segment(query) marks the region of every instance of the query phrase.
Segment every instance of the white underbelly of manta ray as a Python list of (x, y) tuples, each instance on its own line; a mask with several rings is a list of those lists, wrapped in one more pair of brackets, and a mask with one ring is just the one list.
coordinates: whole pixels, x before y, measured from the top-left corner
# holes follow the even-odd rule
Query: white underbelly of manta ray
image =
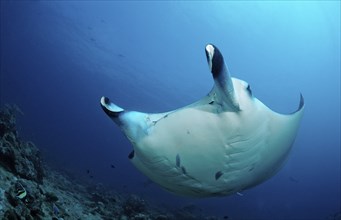
[(112, 103), (108, 98), (102, 96), (101, 103), (103, 109), (123, 131), (132, 144), (134, 149), (129, 157), (133, 164), (144, 174), (164, 188), (177, 194), (201, 197), (227, 195), (235, 193), (259, 184), (274, 175), (282, 166), (288, 155), (297, 133), (304, 109), (304, 103), (302, 95), (298, 110), (289, 115), (284, 115), (274, 112), (253, 96), (249, 85), (244, 81), (231, 77), (225, 64), (223, 56), (214, 45), (208, 44), (205, 49), (208, 64), (214, 79), (213, 89), (202, 99), (190, 105), (166, 113), (152, 114), (125, 110)]

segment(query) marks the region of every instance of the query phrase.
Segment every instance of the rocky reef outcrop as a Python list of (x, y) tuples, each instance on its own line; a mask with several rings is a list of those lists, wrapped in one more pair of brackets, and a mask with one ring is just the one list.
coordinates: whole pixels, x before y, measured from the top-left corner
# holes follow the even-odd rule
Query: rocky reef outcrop
[(40, 153), (37, 147), (31, 142), (26, 142), (19, 139), (17, 130), (16, 129), (16, 116), (21, 113), (20, 109), (14, 105), (7, 105), (0, 110), (0, 162), (1, 166), (16, 175), (26, 179), (36, 181), (34, 182), (42, 183), (44, 174), (42, 166), (40, 157)]

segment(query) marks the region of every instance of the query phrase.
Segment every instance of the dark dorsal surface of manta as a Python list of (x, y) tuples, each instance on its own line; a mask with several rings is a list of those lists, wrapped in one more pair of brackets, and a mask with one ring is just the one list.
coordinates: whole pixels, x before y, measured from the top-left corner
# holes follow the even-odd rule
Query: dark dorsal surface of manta
[(291, 114), (285, 115), (274, 112), (253, 96), (250, 87), (247, 82), (231, 77), (220, 51), (213, 44), (208, 44), (205, 48), (208, 64), (214, 80), (214, 85), (212, 89), (205, 97), (190, 105), (169, 112), (153, 114), (125, 110), (114, 104), (107, 97), (102, 97), (101, 106), (106, 113), (121, 129), (133, 145), (133, 150), (129, 157), (132, 163), (143, 173), (153, 181), (167, 190), (177, 194), (198, 197), (223, 196), (239, 192), (261, 183), (275, 174), (282, 167), (292, 147), (304, 110), (304, 102), (302, 94), (298, 110)]

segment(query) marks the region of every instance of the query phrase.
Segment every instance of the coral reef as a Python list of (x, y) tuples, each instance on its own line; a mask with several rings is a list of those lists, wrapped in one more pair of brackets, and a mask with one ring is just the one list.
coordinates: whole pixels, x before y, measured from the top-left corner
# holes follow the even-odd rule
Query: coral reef
[(190, 206), (167, 213), (149, 205), (147, 201), (136, 195), (123, 195), (106, 188), (102, 185), (98, 184), (94, 187), (78, 181), (52, 169), (47, 165), (42, 163), (39, 150), (32, 142), (26, 142), (20, 139), (16, 127), (16, 114), (22, 114), (18, 107), (11, 105), (6, 105), (0, 111), (0, 219), (9, 220), (41, 220), (62, 220), (66, 219), (75, 220), (81, 219), (102, 220), (169, 220), (182, 219), (186, 220), (195, 219), (207, 219), (214, 220), (219, 218), (213, 217), (206, 217), (194, 214), (196, 212), (195, 207)]
[(26, 142), (22, 141), (18, 138), (18, 134), (16, 128), (16, 117), (17, 113), (22, 113), (17, 106), (13, 105), (6, 105), (0, 112), (0, 162), (1, 166), (18, 176), (30, 180), (40, 183), (42, 182), (44, 174), (40, 158), (40, 153), (37, 147), (31, 142)]

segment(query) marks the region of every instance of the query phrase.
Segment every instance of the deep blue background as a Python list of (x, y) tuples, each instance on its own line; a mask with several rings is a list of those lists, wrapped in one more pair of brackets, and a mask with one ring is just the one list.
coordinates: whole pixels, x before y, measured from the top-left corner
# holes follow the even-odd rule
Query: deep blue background
[[(233, 219), (325, 219), (340, 210), (340, 2), (269, 2), (163, 2), (88, 2), (1, 1), (1, 49), (0, 104), (15, 103), (23, 110), (25, 116), (18, 118), (22, 137), (35, 142), (41, 150), (48, 163), (62, 170), (67, 170), (87, 182), (86, 168), (94, 175), (93, 183), (101, 182), (119, 191), (137, 193), (152, 201), (161, 203), (171, 207), (192, 204), (200, 206), (204, 212), (222, 216), (227, 214)], [(302, 124), (291, 155), (286, 165), (275, 177), (255, 188), (244, 192), (244, 196), (235, 195), (228, 197), (196, 200), (175, 196), (154, 185), (145, 186), (146, 178), (135, 169), (126, 158), (132, 147), (117, 127), (102, 111), (99, 104), (100, 97), (104, 95), (111, 98), (122, 107), (147, 112), (159, 112), (171, 110), (188, 104), (202, 97), (211, 89), (213, 82), (207, 66), (204, 50), (206, 43), (213, 43), (220, 48), (233, 76), (245, 80), (251, 84), (254, 95), (274, 110), (283, 113), (289, 113), (297, 108), (300, 91), (305, 96), (306, 109)], [(111, 169), (110, 164), (114, 164), (117, 168)]]

